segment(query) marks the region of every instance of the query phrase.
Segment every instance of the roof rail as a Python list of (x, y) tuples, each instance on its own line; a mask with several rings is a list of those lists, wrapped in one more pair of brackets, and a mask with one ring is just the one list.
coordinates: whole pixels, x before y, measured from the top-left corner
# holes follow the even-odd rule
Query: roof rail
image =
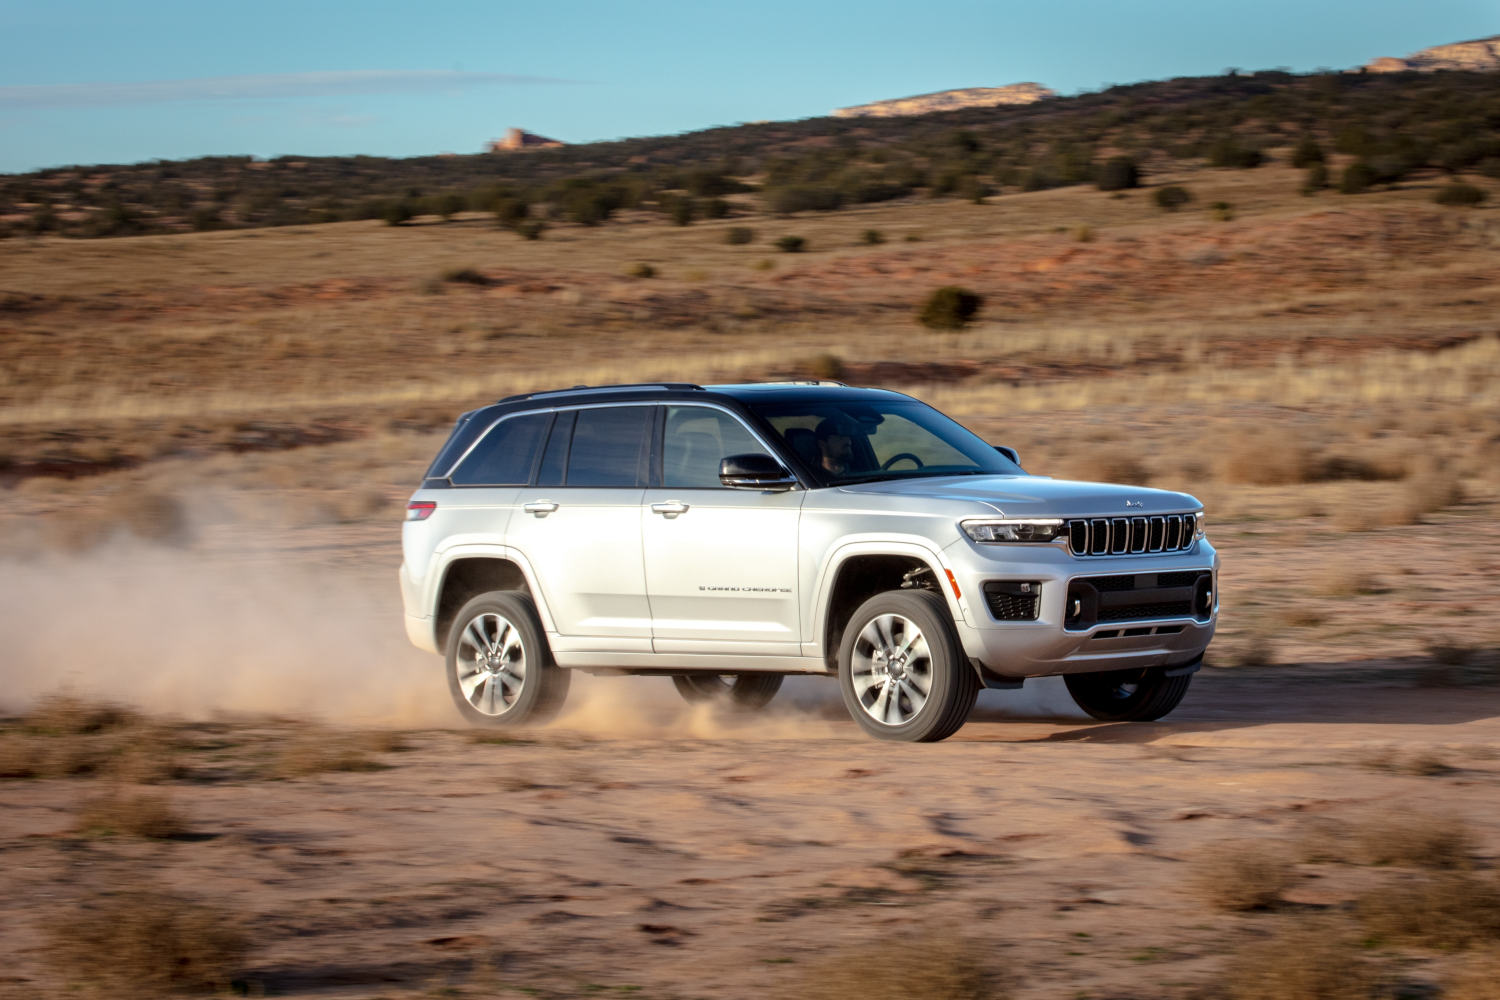
[(574, 393), (596, 393), (626, 390), (704, 390), (701, 385), (683, 382), (659, 382), (657, 383), (637, 383), (593, 386), (577, 385), (569, 388), (518, 394), (505, 397), (496, 402), (503, 403)]

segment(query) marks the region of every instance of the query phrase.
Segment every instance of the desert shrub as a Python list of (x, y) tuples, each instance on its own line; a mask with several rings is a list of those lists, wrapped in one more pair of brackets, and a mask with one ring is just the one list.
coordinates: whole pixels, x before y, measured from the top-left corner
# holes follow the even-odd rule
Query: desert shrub
[(1264, 163), (1266, 158), (1260, 150), (1244, 146), (1233, 136), (1225, 136), (1214, 142), (1209, 148), (1209, 162), (1211, 166), (1247, 169), (1258, 167)]
[(1009, 985), (999, 980), (989, 969), (995, 950), (954, 930), (930, 930), (916, 933), (908, 943), (900, 975), (886, 975), (872, 968), (866, 946), (854, 946), (836, 951), (809, 964), (803, 975), (787, 995), (804, 1000), (1001, 1000), (1010, 995)]
[(1370, 817), (1353, 832), (1350, 842), (1357, 860), (1367, 864), (1412, 866), (1439, 869), (1462, 869), (1470, 866), (1477, 843), (1475, 835), (1466, 822), (1454, 816), (1422, 813), (1391, 813)]
[(1472, 207), (1483, 203), (1487, 197), (1486, 192), (1473, 185), (1457, 182), (1452, 182), (1441, 187), (1433, 196), (1433, 201), (1440, 205), (1455, 207)]
[(751, 265), (753, 269), (762, 272), (774, 270), (776, 266), (776, 262), (772, 259), (768, 258), (761, 258)]
[(1329, 173), (1326, 164), (1322, 162), (1316, 162), (1309, 167), (1305, 174), (1301, 194), (1310, 195), (1329, 187)]
[(1314, 460), (1306, 445), (1294, 437), (1240, 431), (1227, 437), (1216, 457), (1215, 470), (1219, 478), (1227, 482), (1254, 485), (1289, 485), (1308, 481)]
[(668, 215), (674, 225), (685, 226), (690, 225), (696, 215), (694, 201), (690, 198), (680, 197), (672, 199), (668, 205)]
[(1140, 187), (1142, 173), (1135, 159), (1125, 156), (1117, 156), (1106, 161), (1100, 170), (1095, 184), (1100, 191), (1116, 191)]
[(388, 766), (369, 755), (375, 752), (388, 752), (401, 748), (399, 737), (394, 734), (379, 733), (345, 734), (311, 731), (292, 738), (283, 745), (270, 765), (269, 776), (279, 778), (293, 778), (328, 772), (366, 772), (386, 770)]
[(1373, 512), (1376, 522), (1384, 526), (1417, 524), (1427, 515), (1462, 502), (1465, 496), (1462, 484), (1455, 470), (1436, 456), (1423, 455), (1414, 460), (1409, 474), (1400, 492), (1389, 500), (1386, 505)]
[(960, 330), (976, 317), (983, 303), (983, 297), (970, 290), (957, 286), (944, 286), (933, 291), (925, 300), (918, 313), (918, 320), (922, 325), (939, 330)]
[(494, 210), (497, 223), (502, 227), (514, 229), (525, 222), (530, 212), (530, 206), (525, 200), (513, 197), (501, 197), (496, 200)]
[(1325, 162), (1325, 153), (1316, 138), (1309, 134), (1304, 134), (1299, 140), (1293, 151), (1291, 158), (1291, 165), (1296, 168), (1301, 169)]
[(101, 892), (47, 923), (47, 944), (42, 954), (58, 979), (94, 996), (156, 996), (169, 993), (213, 994), (228, 989), (243, 963), (249, 945), (246, 936), (229, 913), (149, 886)]
[(634, 278), (647, 279), (657, 276), (657, 270), (653, 265), (644, 262), (640, 262), (630, 266), (627, 270), (627, 275)]
[(971, 175), (966, 175), (960, 178), (954, 189), (954, 193), (959, 197), (976, 204), (982, 204), (985, 198), (994, 193), (993, 188), (978, 177)]
[(826, 352), (811, 356), (802, 366), (811, 377), (819, 379), (838, 380), (842, 379), (845, 373), (845, 365), (842, 358), (836, 354)]
[(1175, 211), (1194, 200), (1191, 193), (1187, 188), (1177, 185), (1169, 185), (1156, 189), (1153, 194), (1153, 198), (1157, 206), (1168, 211)]
[(1094, 231), (1092, 227), (1086, 224), (1081, 224), (1073, 229), (1072, 235), (1076, 242), (1088, 243), (1094, 241)]
[(1232, 205), (1224, 201), (1215, 201), (1210, 207), (1211, 214), (1216, 221), (1225, 222), (1232, 221), (1235, 216)]
[(725, 231), (725, 243), (731, 245), (744, 245), (753, 242), (756, 233), (752, 228), (743, 226), (732, 226)]
[(1232, 841), (1212, 845), (1199, 851), (1191, 862), (1190, 883), (1196, 897), (1214, 908), (1231, 912), (1268, 908), (1278, 902), (1281, 893), (1294, 882), (1294, 869), (1286, 845), (1261, 841)]
[(159, 794), (130, 793), (117, 789), (111, 793), (86, 803), (80, 811), (77, 824), (80, 833), (92, 836), (108, 836), (117, 835), (153, 839), (166, 839), (182, 835), (188, 828), (185, 819), (175, 811), (167, 797)]
[(764, 194), (768, 210), (777, 214), (789, 214), (805, 211), (831, 211), (843, 206), (843, 194), (836, 188), (829, 185), (791, 185), (767, 190)]
[(1377, 176), (1372, 166), (1366, 160), (1356, 160), (1344, 169), (1339, 184), (1339, 192), (1345, 194), (1359, 194), (1365, 192), (1376, 182)]
[(381, 212), (381, 217), (388, 226), (398, 226), (403, 225), (415, 218), (415, 209), (405, 200), (391, 200), (384, 205)]
[(1278, 924), (1268, 938), (1243, 944), (1230, 957), (1225, 976), (1225, 991), (1232, 1000), (1370, 1000), (1377, 978), (1364, 957), (1361, 946), (1345, 924), (1326, 918), (1300, 918)]
[(867, 229), (862, 232), (861, 242), (866, 245), (877, 245), (885, 242), (885, 236), (880, 230), (874, 229)]
[(1491, 874), (1479, 875), (1466, 871), (1425, 874), (1398, 879), (1361, 895), (1354, 904), (1359, 920), (1371, 938), (1380, 943), (1405, 943), (1438, 948), (1464, 948), (1476, 943), (1500, 941), (1500, 885)]
[(448, 192), (434, 198), (432, 204), (433, 211), (445, 220), (450, 220), (458, 213), (464, 211), (469, 201), (463, 194), (456, 192)]
[(521, 222), (514, 227), (516, 233), (526, 240), (536, 240), (541, 238), (546, 228), (546, 224), (540, 220)]
[(798, 253), (802, 252), (806, 249), (807, 243), (804, 237), (793, 235), (788, 235), (779, 238), (776, 242), (776, 247), (781, 251), (787, 253)]
[(21, 720), (21, 724), (26, 730), (51, 735), (88, 734), (138, 725), (142, 717), (133, 710), (114, 703), (87, 701), (70, 694), (55, 694), (42, 697)]
[(473, 268), (466, 267), (462, 268), (451, 268), (444, 271), (441, 276), (442, 281), (449, 283), (477, 285), (482, 287), (491, 284), (490, 279), (481, 272)]
[(729, 202), (721, 198), (711, 198), (702, 203), (703, 216), (708, 219), (720, 219), (727, 218), (731, 213), (732, 207)]
[(201, 232), (218, 230), (224, 227), (220, 209), (216, 206), (205, 206), (194, 209), (190, 218), (190, 224), (194, 231)]

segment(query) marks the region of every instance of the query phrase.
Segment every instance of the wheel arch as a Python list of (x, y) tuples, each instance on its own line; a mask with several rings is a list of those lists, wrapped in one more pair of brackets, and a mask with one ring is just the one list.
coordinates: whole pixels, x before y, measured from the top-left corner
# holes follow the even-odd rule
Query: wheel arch
[(816, 643), (819, 654), (832, 672), (838, 668), (836, 660), (843, 629), (855, 609), (874, 594), (903, 588), (903, 583), (941, 595), (955, 626), (963, 620), (962, 611), (953, 595), (946, 568), (937, 552), (917, 542), (887, 542), (849, 542), (836, 549), (828, 560), (817, 587), (812, 639)]
[(553, 622), (530, 565), (522, 554), (508, 547), (462, 546), (443, 552), (440, 571), (433, 576), (437, 583), (429, 605), (433, 610), (433, 632), (438, 650), (444, 647), (448, 631), (458, 610), (477, 594), (496, 590), (522, 592), (532, 600), (545, 631), (554, 631)]

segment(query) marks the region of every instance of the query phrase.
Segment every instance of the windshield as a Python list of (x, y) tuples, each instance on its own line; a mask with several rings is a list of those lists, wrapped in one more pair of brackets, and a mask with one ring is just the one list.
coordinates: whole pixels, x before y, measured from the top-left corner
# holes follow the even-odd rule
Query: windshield
[(756, 404), (751, 407), (779, 435), (789, 451), (796, 455), (829, 486), (886, 479), (985, 474), (1025, 474), (1018, 466), (964, 427), (932, 408), (914, 400), (847, 401), (825, 400), (801, 402)]

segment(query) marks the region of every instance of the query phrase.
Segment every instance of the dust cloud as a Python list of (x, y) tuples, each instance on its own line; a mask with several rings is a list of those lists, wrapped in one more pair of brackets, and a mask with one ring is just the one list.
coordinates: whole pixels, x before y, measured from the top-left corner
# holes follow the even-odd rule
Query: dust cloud
[[(464, 724), (451, 704), (438, 657), (411, 647), (404, 633), (395, 575), (319, 568), (267, 552), (182, 549), (152, 544), (122, 536), (82, 554), (50, 553), (0, 562), (0, 710), (22, 712), (38, 698), (56, 693), (131, 705), (148, 712), (193, 717), (274, 715), (332, 724), (454, 728)], [(858, 738), (832, 678), (790, 677), (768, 709), (748, 713), (683, 701), (668, 678), (593, 676), (575, 672), (567, 704), (552, 728), (619, 738), (785, 739)], [(1077, 715), (1061, 686), (1044, 680), (1017, 692), (982, 692), (975, 719)]]

